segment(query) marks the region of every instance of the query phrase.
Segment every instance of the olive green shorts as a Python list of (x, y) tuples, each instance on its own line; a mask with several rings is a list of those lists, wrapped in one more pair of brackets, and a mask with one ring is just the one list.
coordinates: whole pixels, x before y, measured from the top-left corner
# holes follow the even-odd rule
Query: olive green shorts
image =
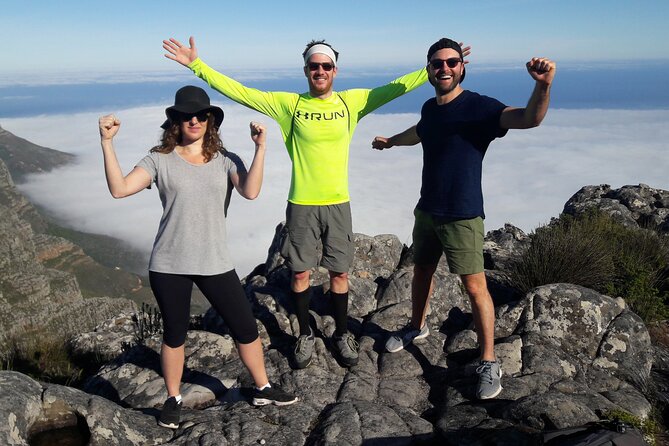
[(447, 262), (451, 273), (462, 275), (479, 273), (484, 271), (483, 251), (484, 231), (483, 219), (479, 217), (462, 220), (450, 220), (434, 217), (430, 214), (418, 209), (414, 210), (415, 221), (413, 233), (414, 262), (418, 265), (437, 265), (443, 251), (446, 256)]
[(352, 264), (354, 251), (351, 212), (349, 202), (332, 205), (298, 205), (289, 202), (286, 211), (286, 223), (284, 237), (281, 248), (281, 254), (285, 258), (290, 269), (297, 272), (310, 270), (318, 265), (318, 257), (319, 239), (322, 243), (322, 254), (320, 265), (330, 271), (341, 273), (348, 272)]

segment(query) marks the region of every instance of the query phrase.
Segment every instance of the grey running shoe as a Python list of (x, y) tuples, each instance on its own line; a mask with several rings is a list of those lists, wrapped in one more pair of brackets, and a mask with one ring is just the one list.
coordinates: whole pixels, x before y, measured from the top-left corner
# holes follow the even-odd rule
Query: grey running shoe
[(160, 426), (173, 429), (177, 429), (179, 427), (181, 407), (182, 406), (181, 401), (177, 402), (175, 397), (169, 397), (165, 402), (161, 411), (158, 423)]
[(476, 372), (479, 376), (476, 395), (478, 399), (491, 399), (496, 397), (502, 391), (501, 381), (502, 371), (497, 361), (481, 361), (479, 366), (477, 367)]
[(426, 338), (429, 334), (429, 328), (427, 324), (424, 324), (420, 330), (416, 329), (409, 321), (405, 326), (391, 335), (387, 341), (385, 347), (387, 351), (392, 353), (397, 352), (403, 349), (415, 340)]
[(298, 401), (297, 397), (282, 390), (274, 384), (269, 387), (262, 390), (255, 388), (253, 390), (253, 395), (252, 404), (256, 406), (260, 406), (273, 404), (277, 406), (281, 406), (290, 405)]
[(314, 348), (315, 338), (312, 330), (309, 335), (300, 335), (296, 343), (294, 353), (296, 368), (301, 369), (306, 368), (311, 362), (313, 352)]
[(347, 367), (355, 366), (358, 362), (358, 350), (359, 344), (351, 333), (348, 332), (341, 336), (333, 336), (334, 346), (342, 362)]

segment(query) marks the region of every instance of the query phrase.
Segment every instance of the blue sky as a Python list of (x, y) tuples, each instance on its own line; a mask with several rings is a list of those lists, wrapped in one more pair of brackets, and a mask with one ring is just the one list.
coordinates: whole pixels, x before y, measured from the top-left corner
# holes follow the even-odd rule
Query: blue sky
[(201, 55), (210, 63), (228, 68), (290, 68), (300, 63), (299, 54), (310, 38), (326, 38), (341, 52), (342, 67), (422, 65), (427, 47), (441, 36), (449, 36), (473, 45), (475, 62), (516, 64), (534, 55), (546, 56), (556, 60), (585, 62), (612, 60), (628, 63), (641, 59), (669, 59), (669, 2), (665, 0), (580, 0), (545, 1), (527, 0), (458, 2), (425, 0), (412, 2), (391, 0), (382, 2), (340, 0), (336, 2), (280, 2), (263, 0), (251, 2), (202, 1), (192, 2), (117, 0), (105, 3), (76, 0), (64, 2), (22, 0), (19, 6), (2, 0), (0, 20), (0, 36), (4, 43), (2, 71), (6, 73), (108, 72), (173, 70), (173, 63), (162, 57), (161, 39), (171, 36), (186, 40), (190, 34), (196, 36)]

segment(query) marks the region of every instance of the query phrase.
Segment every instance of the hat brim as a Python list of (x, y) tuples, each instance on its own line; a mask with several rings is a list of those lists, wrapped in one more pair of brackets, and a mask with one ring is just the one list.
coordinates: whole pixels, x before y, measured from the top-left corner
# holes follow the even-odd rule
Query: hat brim
[(204, 111), (209, 111), (214, 115), (216, 128), (219, 128), (224, 118), (224, 112), (220, 107), (212, 106), (202, 108), (202, 104), (194, 102), (188, 102), (168, 107), (165, 111), (168, 120), (161, 125), (161, 128), (169, 127), (169, 122), (175, 120), (175, 114), (179, 113), (188, 114), (195, 114)]

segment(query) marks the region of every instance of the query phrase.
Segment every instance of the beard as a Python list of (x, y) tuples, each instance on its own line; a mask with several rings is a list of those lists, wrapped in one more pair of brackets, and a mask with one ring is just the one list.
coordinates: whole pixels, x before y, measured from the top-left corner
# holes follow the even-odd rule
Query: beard
[(461, 73), (453, 73), (450, 84), (444, 87), (438, 82), (435, 75), (430, 73), (428, 76), (428, 80), (433, 87), (435, 88), (435, 92), (440, 96), (445, 95), (449, 93), (455, 89), (460, 83), (461, 77)]

